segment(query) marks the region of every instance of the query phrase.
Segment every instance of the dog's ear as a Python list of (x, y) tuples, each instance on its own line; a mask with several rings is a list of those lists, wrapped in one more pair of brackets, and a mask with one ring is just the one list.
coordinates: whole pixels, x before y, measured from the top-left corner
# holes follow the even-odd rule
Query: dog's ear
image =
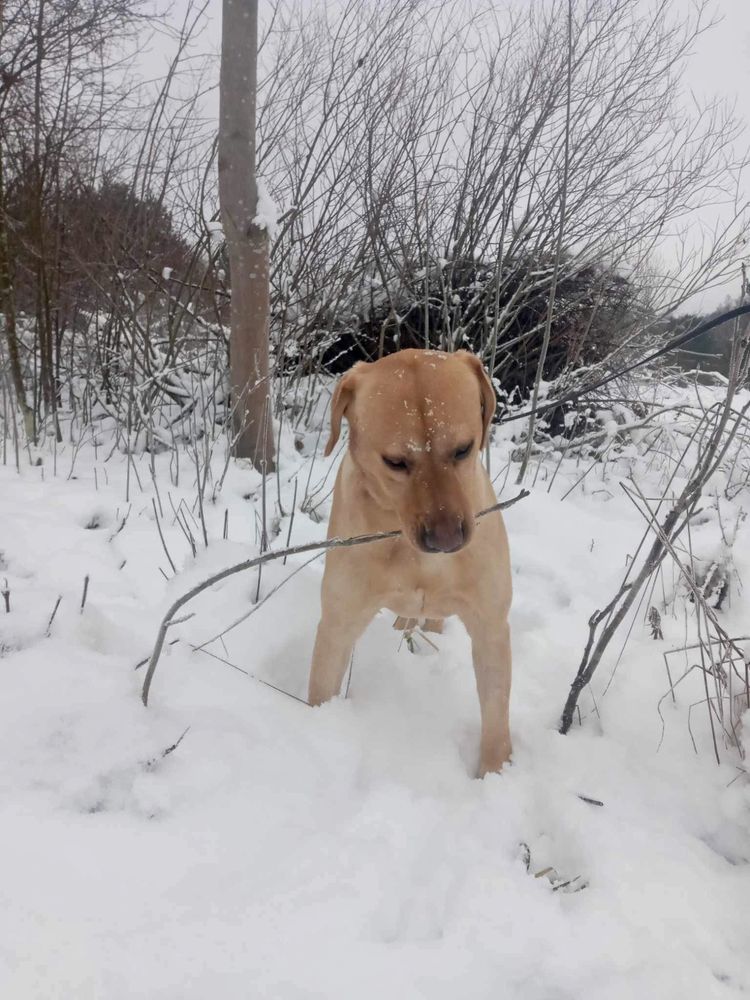
[(339, 438), (341, 430), (341, 422), (353, 397), (355, 374), (353, 369), (343, 376), (337, 384), (331, 402), (331, 429), (329, 438), (324, 451), (324, 456), (328, 457), (333, 450)]
[(457, 353), (463, 356), (474, 372), (479, 382), (481, 397), (481, 408), (483, 424), (482, 449), (486, 446), (489, 434), (489, 430), (496, 408), (496, 397), (494, 388), (489, 375), (477, 356), (468, 351), (461, 350)]

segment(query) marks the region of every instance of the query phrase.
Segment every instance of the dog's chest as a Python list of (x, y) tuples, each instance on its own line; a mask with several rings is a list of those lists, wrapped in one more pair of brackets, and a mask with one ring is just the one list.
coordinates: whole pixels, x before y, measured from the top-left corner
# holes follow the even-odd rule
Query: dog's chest
[(433, 567), (426, 569), (413, 564), (402, 567), (401, 572), (393, 574), (390, 578), (390, 584), (382, 596), (382, 606), (400, 616), (421, 618), (423, 617), (440, 618), (457, 613), (460, 595), (456, 593), (452, 574), (434, 565), (436, 559), (442, 563), (441, 557), (429, 556), (433, 563)]
[(387, 595), (384, 602), (384, 607), (395, 614), (408, 618), (434, 617), (433, 612), (426, 610), (427, 598), (424, 589), (415, 589), (411, 591), (401, 590), (395, 591)]

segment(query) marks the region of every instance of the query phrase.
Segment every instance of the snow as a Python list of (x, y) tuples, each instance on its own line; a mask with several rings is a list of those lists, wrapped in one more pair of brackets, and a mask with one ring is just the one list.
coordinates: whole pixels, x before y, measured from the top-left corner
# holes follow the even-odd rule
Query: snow
[[(0, 994), (14, 1000), (37, 998), (191, 1000), (248, 998), (458, 997), (531, 1000), (742, 997), (750, 988), (748, 937), (750, 785), (730, 750), (714, 763), (706, 715), (693, 712), (694, 754), (687, 723), (689, 691), (664, 704), (664, 733), (656, 706), (667, 687), (661, 652), (684, 642), (685, 620), (663, 614), (665, 642), (654, 642), (640, 614), (615, 670), (624, 635), (594, 681), (597, 715), (590, 692), (581, 699), (583, 722), (563, 738), (555, 727), (585, 642), (588, 617), (612, 595), (641, 536), (642, 523), (617, 483), (633, 456), (595, 471), (560, 501), (581, 475), (573, 458), (555, 475), (543, 465), (529, 497), (506, 512), (514, 569), (514, 763), (501, 775), (475, 781), (479, 718), (467, 637), (456, 621), (411, 654), (385, 613), (375, 620), (356, 650), (349, 696), (314, 710), (206, 654), (190, 651), (250, 609), (258, 578), (248, 573), (227, 580), (185, 608), (196, 616), (171, 629), (146, 710), (139, 699), (144, 660), (168, 604), (200, 578), (257, 552), (260, 477), (242, 461), (225, 465), (218, 446), (205, 503), (209, 548), (203, 547), (190, 455), (182, 453), (178, 483), (170, 454), (157, 455), (135, 454), (126, 498), (127, 460), (102, 433), (96, 448), (89, 439), (42, 449), (42, 466), (0, 464), (0, 585), (7, 578), (11, 613), (0, 603), (0, 822), (4, 861), (0, 893)], [(323, 562), (291, 558), (265, 566), (260, 594), (291, 578), (240, 626), (209, 647), (214, 654), (300, 698), (305, 692)], [(279, 472), (284, 512), (268, 511), (276, 547), (287, 541), (295, 475), (300, 486), (291, 543), (324, 538), (333, 463), (312, 455), (319, 431), (310, 431), (299, 454), (285, 433)], [(747, 634), (748, 598), (736, 589), (724, 619), (731, 634)], [(709, 506), (692, 542), (708, 556), (721, 539)], [(534, 873), (548, 866), (589, 885), (566, 895)], [(511, 453), (510, 429), (499, 429), (491, 465), (500, 474)], [(196, 560), (170, 509), (181, 502), (198, 547)], [(160, 525), (178, 572), (174, 579), (159, 540), (152, 501), (165, 512)], [(750, 554), (745, 540), (734, 547), (737, 573), (748, 579)], [(317, 504), (314, 515), (301, 510), (307, 481)], [(523, 866), (521, 843), (531, 848), (530, 873)]]
[(265, 183), (260, 177), (257, 181), (257, 199), (256, 214), (253, 221), (256, 225), (267, 230), (270, 239), (274, 240), (278, 234), (278, 211), (272, 199)]
[(218, 220), (208, 220), (206, 223), (206, 228), (209, 236), (209, 240), (212, 245), (217, 246), (222, 244), (224, 240), (224, 232), (222, 223)]

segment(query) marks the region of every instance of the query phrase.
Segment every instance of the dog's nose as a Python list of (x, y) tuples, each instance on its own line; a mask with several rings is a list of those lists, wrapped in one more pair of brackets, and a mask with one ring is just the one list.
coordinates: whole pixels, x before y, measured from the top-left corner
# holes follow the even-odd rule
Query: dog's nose
[(455, 552), (464, 545), (465, 537), (465, 525), (463, 519), (441, 519), (429, 525), (423, 525), (421, 532), (421, 540), (423, 551), (438, 553), (438, 552), (447, 553)]

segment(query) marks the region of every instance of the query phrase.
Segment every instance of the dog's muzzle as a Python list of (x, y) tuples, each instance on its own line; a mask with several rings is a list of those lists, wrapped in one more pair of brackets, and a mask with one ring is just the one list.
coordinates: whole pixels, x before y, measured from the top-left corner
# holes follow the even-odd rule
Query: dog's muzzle
[(442, 518), (429, 525), (425, 524), (421, 528), (419, 534), (419, 545), (422, 550), (429, 553), (450, 553), (455, 552), (462, 548), (467, 540), (464, 520), (460, 518)]

